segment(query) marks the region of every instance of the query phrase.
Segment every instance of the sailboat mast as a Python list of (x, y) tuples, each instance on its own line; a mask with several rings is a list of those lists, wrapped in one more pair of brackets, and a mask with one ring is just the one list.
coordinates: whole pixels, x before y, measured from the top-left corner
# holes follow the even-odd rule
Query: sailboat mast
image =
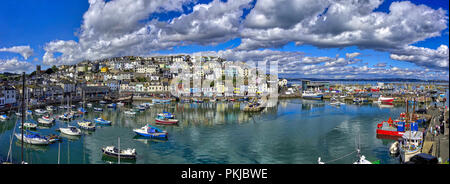
[(25, 94), (25, 72), (23, 72), (23, 79), (22, 84), (23, 82), (22, 91), (22, 111), (21, 116), (22, 114), (21, 123), (22, 128), (21, 131), (21, 160), (22, 162), (20, 163), (23, 163), (23, 150), (24, 134), (24, 122), (25, 114), (24, 110)]
[(118, 137), (118, 153), (119, 151), (118, 156), (118, 164), (120, 164), (120, 156), (121, 152), (120, 147), (120, 137)]

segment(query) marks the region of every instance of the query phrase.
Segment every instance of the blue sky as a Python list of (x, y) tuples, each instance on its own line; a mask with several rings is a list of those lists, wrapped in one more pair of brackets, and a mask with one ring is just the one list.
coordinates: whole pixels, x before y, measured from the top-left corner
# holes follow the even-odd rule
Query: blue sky
[[(436, 11), (437, 18), (423, 21), (445, 21), (444, 27), (429, 28), (419, 23), (409, 23), (411, 27), (424, 27), (422, 30), (436, 29), (422, 34), (410, 33), (418, 37), (412, 42), (406, 38), (399, 38), (398, 44), (389, 44), (383, 45), (386, 40), (374, 40), (378, 45), (372, 45), (366, 41), (359, 41), (337, 40), (335, 44), (324, 43), (320, 40), (312, 40), (323, 33), (312, 33), (306, 37), (292, 27), (304, 24), (307, 20), (293, 20), (280, 27), (268, 25), (259, 25), (262, 21), (252, 21), (251, 17), (282, 17), (279, 12), (290, 11), (281, 5), (275, 5), (277, 12), (267, 11), (275, 7), (266, 7), (259, 1), (242, 2), (238, 3), (234, 1), (189, 1), (185, 0), (168, 5), (163, 2), (157, 5), (159, 9), (148, 9), (139, 11), (147, 14), (139, 17), (126, 28), (117, 27), (120, 31), (114, 32), (101, 26), (117, 25), (117, 22), (127, 21), (127, 15), (111, 14), (111, 16), (122, 16), (110, 24), (103, 23), (111, 19), (101, 18), (107, 16), (107, 8), (114, 10), (113, 2), (126, 0), (114, 0), (100, 3), (111, 6), (95, 6), (86, 0), (63, 1), (47, 0), (23, 0), (21, 1), (2, 1), (0, 7), (0, 48), (8, 49), (17, 46), (29, 46), (33, 51), (31, 56), (25, 60), (18, 52), (0, 51), (0, 59), (4, 61), (15, 59), (17, 63), (33, 66), (26, 68), (27, 72), (33, 71), (35, 65), (39, 64), (45, 69), (54, 64), (72, 64), (84, 59), (90, 59), (94, 60), (99, 58), (76, 54), (73, 50), (88, 51), (91, 44), (93, 49), (105, 37), (110, 41), (116, 38), (122, 38), (127, 35), (136, 35), (137, 30), (146, 26), (151, 30), (157, 30), (164, 33), (167, 37), (155, 39), (153, 33), (149, 33), (146, 41), (168, 46), (160, 47), (139, 42), (126, 48), (122, 45), (115, 50), (107, 51), (100, 51), (94, 55), (114, 56), (140, 54), (141, 55), (168, 54), (205, 52), (210, 51), (216, 52), (231, 50), (244, 55), (252, 51), (257, 52), (267, 50), (278, 51), (282, 53), (301, 52), (303, 56), (316, 57), (345, 58), (347, 53), (359, 53), (358, 58), (360, 62), (347, 65), (361, 67), (365, 65), (371, 67), (379, 63), (385, 63), (390, 67), (394, 67), (410, 70), (420, 70), (431, 69), (434, 73), (429, 75), (438, 78), (448, 78), (448, 60), (442, 62), (442, 56), (431, 56), (424, 61), (419, 56), (407, 55), (415, 49), (426, 48), (436, 51), (441, 45), (447, 46), (447, 56), (449, 41), (448, 16), (448, 1), (436, 1), (418, 0), (410, 1), (414, 6), (410, 6), (406, 3), (400, 5), (410, 8), (409, 12), (422, 13), (421, 5)], [(230, 16), (219, 25), (208, 27), (209, 31), (201, 32), (191, 26), (181, 29), (179, 28), (194, 21), (205, 22), (219, 19)], [(389, 9), (394, 1), (390, 0), (385, 0), (373, 10), (361, 13), (361, 17), (368, 13), (382, 12), (386, 14), (390, 13)], [(274, 35), (268, 44), (260, 39), (260, 35), (279, 29), (288, 33), (296, 33), (291, 35), (287, 34)], [(207, 10), (203, 10), (210, 18), (200, 17), (204, 15), (193, 8), (200, 4), (212, 6)], [(341, 39), (335, 28), (330, 28), (330, 32), (324, 35), (336, 34), (332, 39)], [(319, 11), (323, 13), (324, 7), (333, 7), (336, 3), (329, 1), (327, 6), (317, 5)], [(100, 11), (104, 14), (98, 14), (99, 17), (89, 16), (83, 17), (84, 13)], [(14, 68), (0, 65), (0, 72), (10, 71), (14, 72)], [(313, 15), (297, 14), (296, 10), (291, 16), (315, 17)], [(54, 59), (43, 58), (46, 52), (53, 54)], [(444, 18), (438, 16), (438, 9), (444, 10)], [(84, 22), (92, 23), (90, 28), (82, 28)], [(82, 34), (90, 31), (97, 31), (90, 37)], [(68, 41), (73, 41), (76, 46), (72, 47), (67, 46)], [(318, 75), (322, 76), (327, 74), (320, 69)], [(330, 19), (333, 15), (330, 9), (327, 13)], [(230, 27), (220, 27), (228, 23), (232, 23)], [(219, 5), (225, 5), (230, 10), (225, 10)], [(287, 0), (284, 3), (301, 3)], [(80, 42), (80, 38), (85, 38), (86, 43)], [(391, 34), (395, 34), (396, 29), (391, 29)], [(316, 29), (301, 28), (309, 31)], [(300, 41), (304, 45), (295, 45)], [(345, 23), (351, 20), (341, 20)], [(399, 77), (409, 77), (407, 74)], [(131, 1), (130, 5), (138, 1)], [(238, 18), (232, 16), (234, 12)], [(434, 36), (437, 32), (441, 36)], [(284, 21), (285, 17), (277, 22)], [(214, 25), (209, 22), (205, 25)], [(351, 4), (356, 7), (363, 6)], [(176, 38), (175, 42), (170, 38)], [(220, 13), (219, 9), (225, 11)], [(284, 61), (290, 63), (295, 61)], [(302, 65), (300, 60), (298, 66)]]

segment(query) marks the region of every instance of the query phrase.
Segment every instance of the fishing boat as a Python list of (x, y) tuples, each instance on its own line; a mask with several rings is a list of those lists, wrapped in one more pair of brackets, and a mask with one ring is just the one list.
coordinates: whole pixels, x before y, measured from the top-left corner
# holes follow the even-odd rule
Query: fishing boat
[(82, 129), (89, 130), (95, 130), (96, 128), (95, 124), (89, 121), (85, 120), (79, 122), (77, 122), (78, 126)]
[(40, 109), (36, 109), (35, 112), (37, 114), (44, 114), (48, 112), (45, 110)]
[(22, 114), (23, 113), (18, 112), (14, 113), (17, 115), (15, 116), (20, 116), (21, 118)]
[(117, 106), (124, 106), (124, 103), (123, 102), (119, 102), (115, 104), (117, 104)]
[(377, 124), (376, 134), (379, 135), (391, 136), (396, 137), (402, 137), (405, 132), (405, 122), (399, 120), (393, 121), (390, 117), (388, 121), (382, 121), (381, 123)]
[(93, 106), (92, 103), (88, 103), (87, 106), (88, 107), (92, 107)]
[(138, 129), (133, 129), (134, 132), (139, 135), (147, 137), (158, 138), (167, 138), (168, 133), (167, 132), (156, 127), (152, 126), (148, 124), (147, 125)]
[[(48, 138), (44, 136), (42, 136), (38, 133), (29, 131), (26, 131), (26, 134), (23, 134), (23, 141), (24, 143), (40, 145), (46, 145), (50, 144), (50, 142)], [(20, 141), (22, 141), (22, 133), (15, 133), (16, 138)]]
[(135, 149), (127, 148), (129, 149), (120, 150), (114, 146), (107, 146), (103, 148), (102, 149), (102, 153), (107, 156), (118, 158), (120, 157), (120, 159), (136, 159), (136, 154), (137, 156)]
[(5, 114), (1, 115), (0, 116), (0, 120), (7, 120), (10, 118)]
[(34, 113), (30, 110), (28, 110), (27, 109), (26, 114), (31, 115)]
[(94, 122), (105, 125), (111, 125), (112, 122), (107, 120), (102, 119), (104, 118), (99, 117), (99, 118), (94, 119)]
[(420, 153), (421, 153), (422, 146), (423, 140), (423, 132), (419, 131), (407, 131), (402, 137), (402, 139), (399, 144), (399, 150), (401, 158), (404, 163), (409, 161), (411, 157)]
[(52, 118), (47, 115), (46, 116), (42, 116), (40, 119), (39, 117), (38, 121), (41, 125), (42, 124), (48, 125), (54, 123), (54, 118)]
[(323, 98), (323, 94), (321, 93), (310, 91), (304, 91), (302, 94), (302, 98), (309, 99), (321, 99)]
[(60, 128), (58, 129), (62, 132), (61, 133), (72, 136), (77, 136), (81, 135), (81, 131), (80, 129), (75, 127), (76, 126), (69, 126), (66, 128)]
[(129, 115), (135, 115), (136, 113), (136, 112), (128, 110), (129, 111), (124, 111), (124, 114)]
[(102, 100), (98, 102), (101, 104), (106, 104), (107, 102)]
[(178, 123), (178, 120), (176, 119), (174, 119), (174, 115), (168, 112), (163, 112), (165, 113), (158, 114), (156, 118), (155, 119), (156, 123), (163, 124), (174, 124)]
[(381, 94), (379, 98), (378, 97), (378, 102), (383, 103), (390, 103), (394, 101), (394, 98), (390, 97), (383, 97)]
[(98, 107), (96, 107), (95, 106), (94, 111), (103, 111), (103, 109)]

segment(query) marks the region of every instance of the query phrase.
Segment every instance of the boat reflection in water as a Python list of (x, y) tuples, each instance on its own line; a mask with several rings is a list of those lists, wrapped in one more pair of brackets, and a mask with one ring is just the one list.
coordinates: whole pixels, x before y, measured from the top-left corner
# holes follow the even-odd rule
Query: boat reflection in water
[[(101, 159), (104, 163), (109, 164), (115, 164), (119, 163), (118, 160), (118, 158), (110, 157), (111, 156), (102, 155), (102, 158)], [(120, 164), (128, 164), (126, 163), (131, 164), (136, 164), (136, 159), (125, 159), (121, 158), (120, 160)]]
[(167, 136), (166, 138), (159, 138), (155, 137), (153, 138), (149, 137), (145, 137), (137, 135), (136, 134), (133, 138), (133, 140), (135, 140), (141, 142), (145, 144), (156, 143), (163, 143), (168, 141), (168, 140)]

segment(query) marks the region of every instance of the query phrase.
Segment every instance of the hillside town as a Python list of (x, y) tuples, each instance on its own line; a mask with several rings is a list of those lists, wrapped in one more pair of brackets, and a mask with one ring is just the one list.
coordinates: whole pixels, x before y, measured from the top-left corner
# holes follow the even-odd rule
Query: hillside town
[[(66, 95), (74, 99), (89, 98), (102, 98), (106, 95), (133, 95), (137, 97), (169, 97), (173, 95), (170, 90), (177, 91), (177, 96), (195, 96), (208, 97), (219, 96), (228, 97), (261, 94), (278, 90), (278, 86), (287, 86), (287, 79), (277, 79), (277, 76), (265, 75), (260, 76), (267, 76), (266, 82), (252, 82), (249, 78), (250, 73), (257, 70), (244, 64), (239, 67), (226, 67), (230, 62), (218, 57), (200, 57), (196, 59), (188, 55), (180, 55), (176, 56), (136, 57), (133, 56), (118, 57), (95, 61), (83, 61), (74, 65), (68, 65), (54, 66), (44, 71), (37, 65), (36, 70), (27, 76), (26, 83), (28, 105), (50, 102), (60, 102)], [(22, 89), (22, 77), (19, 73), (3, 79), (1, 87), (0, 107), (7, 108), (16, 106)], [(177, 77), (181, 79), (191, 78), (190, 85), (184, 87), (180, 80), (175, 90), (170, 84)], [(182, 62), (186, 64), (179, 70), (171, 70), (171, 66), (176, 62)], [(202, 86), (192, 82), (198, 79), (211, 82)], [(191, 71), (181, 75), (180, 70)], [(192, 69), (199, 65), (201, 70)], [(235, 81), (243, 81), (242, 85)], [(228, 83), (234, 87), (226, 87)], [(212, 66), (219, 63), (220, 67)], [(197, 60), (201, 65), (195, 64)], [(213, 71), (218, 69), (221, 71)]]

